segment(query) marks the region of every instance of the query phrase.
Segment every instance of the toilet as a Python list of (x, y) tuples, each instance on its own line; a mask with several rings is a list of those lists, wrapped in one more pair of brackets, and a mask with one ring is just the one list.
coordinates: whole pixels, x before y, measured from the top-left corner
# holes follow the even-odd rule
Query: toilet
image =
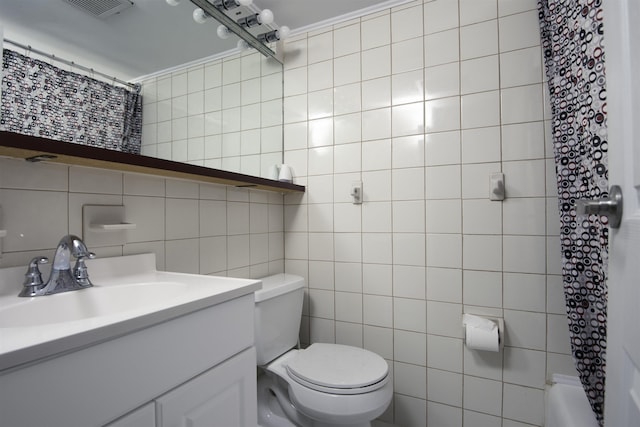
[(393, 388), (387, 363), (382, 357), (370, 351), (355, 347), (336, 344), (315, 343), (304, 349), (296, 349), (302, 311), (304, 278), (289, 274), (278, 274), (262, 278), (262, 289), (255, 292), (255, 344), (258, 364), (261, 374), (258, 379), (258, 424), (262, 427), (275, 427), (370, 426), (372, 420), (384, 413), (392, 398)]

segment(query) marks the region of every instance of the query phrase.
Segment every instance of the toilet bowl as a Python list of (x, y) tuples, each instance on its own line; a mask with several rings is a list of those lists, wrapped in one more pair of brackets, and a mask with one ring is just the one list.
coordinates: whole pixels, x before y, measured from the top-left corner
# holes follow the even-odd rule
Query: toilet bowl
[(300, 276), (282, 274), (263, 278), (263, 289), (256, 292), (255, 336), (258, 364), (262, 372), (258, 382), (258, 423), (262, 427), (307, 426), (369, 426), (371, 421), (382, 414), (390, 403), (393, 392), (387, 362), (377, 354), (360, 348), (336, 344), (316, 343), (303, 350), (293, 349), (297, 341), (301, 311), (304, 281)]

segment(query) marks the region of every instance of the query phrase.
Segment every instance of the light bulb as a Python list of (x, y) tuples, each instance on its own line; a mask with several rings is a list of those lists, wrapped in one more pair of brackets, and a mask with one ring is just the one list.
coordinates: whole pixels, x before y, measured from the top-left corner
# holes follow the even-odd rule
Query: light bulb
[(278, 35), (280, 40), (283, 40), (287, 38), (290, 34), (290, 28), (286, 26), (281, 26), (278, 30)]
[(181, 0), (166, 0), (166, 3), (171, 6), (178, 6)]
[(252, 4), (253, 2), (253, 0), (236, 0), (236, 2), (243, 6), (248, 6)]
[(260, 22), (261, 24), (265, 24), (267, 25), (273, 23), (274, 19), (274, 15), (272, 11), (268, 9), (265, 9), (260, 12), (259, 16)]
[(208, 17), (208, 15), (200, 8), (198, 8), (193, 11), (193, 20), (197, 23), (201, 24), (205, 23)]
[(247, 42), (241, 39), (237, 41), (237, 47), (238, 49), (243, 51), (248, 50), (250, 46), (249, 46)]
[(227, 39), (229, 36), (229, 31), (227, 27), (223, 25), (219, 25), (217, 28), (217, 31), (216, 31), (219, 38), (223, 39)]

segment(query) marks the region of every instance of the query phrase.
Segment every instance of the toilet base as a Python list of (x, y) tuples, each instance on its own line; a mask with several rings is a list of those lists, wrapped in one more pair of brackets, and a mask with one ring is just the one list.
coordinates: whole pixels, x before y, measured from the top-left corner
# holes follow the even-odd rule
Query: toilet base
[(272, 384), (272, 380), (263, 374), (258, 375), (257, 388), (258, 427), (296, 427), (296, 425), (288, 419), (276, 397), (270, 390)]
[(286, 414), (277, 398), (271, 390), (275, 387), (274, 380), (269, 375), (261, 374), (258, 378), (257, 387), (258, 427), (296, 427), (300, 425), (303, 427), (371, 427), (371, 423), (366, 423), (343, 425), (336, 425), (323, 423), (306, 417), (298, 412), (299, 424), (292, 422)]

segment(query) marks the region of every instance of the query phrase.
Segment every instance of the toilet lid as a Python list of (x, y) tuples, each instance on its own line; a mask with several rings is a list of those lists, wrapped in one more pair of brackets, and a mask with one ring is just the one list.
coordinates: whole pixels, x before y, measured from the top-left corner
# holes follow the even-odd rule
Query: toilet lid
[(333, 389), (354, 389), (367, 387), (380, 382), (388, 376), (388, 366), (386, 361), (378, 355), (370, 351), (359, 348), (344, 345), (315, 343), (304, 350), (300, 351), (296, 357), (287, 364), (287, 372), (295, 379), (301, 379), (305, 383)]

